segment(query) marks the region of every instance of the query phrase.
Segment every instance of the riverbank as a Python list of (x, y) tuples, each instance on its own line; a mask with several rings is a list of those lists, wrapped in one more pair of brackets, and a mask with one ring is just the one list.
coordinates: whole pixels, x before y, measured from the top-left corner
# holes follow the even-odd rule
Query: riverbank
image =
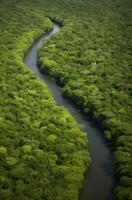
[[(114, 199), (114, 195), (112, 198), (112, 188), (114, 185), (114, 167), (112, 163), (112, 154), (109, 150), (102, 135), (101, 130), (99, 130), (99, 128), (94, 127), (91, 122), (84, 118), (84, 116), (76, 109), (74, 107), (69, 101), (64, 98), (63, 99), (63, 94), (61, 90), (57, 85), (54, 80), (53, 80), (48, 76), (45, 75), (40, 72), (37, 66), (37, 52), (36, 50), (41, 47), (42, 43), (46, 41), (51, 39), (49, 37), (60, 31), (60, 25), (54, 23), (54, 29), (43, 36), (37, 40), (36, 40), (34, 44), (29, 51), (25, 58), (25, 64), (27, 64), (36, 74), (39, 77), (48, 85), (48, 87), (51, 91), (54, 97), (54, 98), (58, 104), (63, 106), (67, 109), (80, 125), (84, 125), (84, 130), (87, 132), (90, 144), (90, 152), (92, 160), (92, 164), (90, 168), (90, 171), (88, 170), (85, 180), (85, 183), (81, 192), (80, 197), (81, 200), (87, 200), (87, 199), (91, 200), (95, 200), (100, 198), (101, 200), (110, 199)], [(95, 194), (95, 188), (99, 188), (98, 189)]]

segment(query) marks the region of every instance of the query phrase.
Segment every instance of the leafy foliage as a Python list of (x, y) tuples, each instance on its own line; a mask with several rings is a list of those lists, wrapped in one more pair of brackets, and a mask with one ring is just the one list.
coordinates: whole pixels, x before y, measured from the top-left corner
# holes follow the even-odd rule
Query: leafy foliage
[(83, 179), (83, 175), (90, 162), (90, 159), (88, 153), (88, 144), (86, 135), (81, 129), (68, 111), (61, 106), (57, 105), (47, 87), (42, 81), (37, 78), (35, 74), (31, 71), (23, 64), (23, 60), (25, 53), (36, 37), (46, 31), (52, 28), (52, 22), (46, 17), (47, 13), (46, 9), (50, 6), (42, 5), (43, 1), (8, 0), (6, 1), (0, 1), (0, 87), (0, 200), (53, 200), (74, 200), (78, 199), (79, 190), (81, 187)]
[[(55, 35), (49, 40), (45, 41), (42, 48), (38, 51), (38, 63), (41, 71), (55, 77), (57, 82), (63, 87), (64, 96), (70, 98), (75, 103), (88, 115), (90, 115), (101, 124), (104, 130), (104, 135), (115, 151), (115, 158), (116, 172), (118, 179), (117, 195), (120, 200), (132, 199), (132, 180), (132, 153), (131, 148), (132, 150), (132, 130), (131, 121), (132, 117), (131, 112), (131, 82), (132, 78), (131, 67), (131, 14), (131, 1), (121, 1), (117, 0), (115, 1), (109, 0), (105, 2), (102, 0), (96, 0), (63, 1), (62, 5), (58, 5), (59, 0), (56, 2), (58, 6), (52, 11), (50, 11), (50, 15), (61, 21), (63, 25), (61, 32)], [(129, 177), (129, 184), (126, 183)], [(124, 176), (127, 178), (123, 181)]]

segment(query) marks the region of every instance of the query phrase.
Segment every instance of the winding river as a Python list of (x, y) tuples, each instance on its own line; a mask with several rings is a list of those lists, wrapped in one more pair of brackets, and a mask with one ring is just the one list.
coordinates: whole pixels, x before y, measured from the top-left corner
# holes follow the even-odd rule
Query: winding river
[(84, 184), (82, 189), (80, 192), (80, 200), (115, 200), (115, 196), (113, 195), (112, 188), (113, 188), (115, 183), (114, 176), (113, 156), (112, 153), (108, 147), (103, 136), (103, 134), (101, 130), (93, 124), (93, 122), (88, 119), (87, 119), (80, 113), (78, 109), (74, 107), (72, 103), (63, 97), (61, 90), (61, 89), (56, 83), (53, 79), (46, 75), (42, 74), (39, 70), (37, 66), (37, 52), (36, 50), (41, 47), (43, 40), (47, 39), (52, 35), (60, 31), (60, 27), (59, 24), (55, 23), (54, 24), (53, 30), (50, 31), (38, 38), (31, 47), (28, 51), (23, 62), (28, 66), (35, 72), (37, 76), (43, 80), (48, 86), (52, 93), (54, 98), (58, 104), (62, 105), (69, 110), (69, 111), (79, 124), (83, 124), (85, 126), (85, 130), (88, 134), (88, 139), (90, 143), (90, 151), (92, 159), (92, 163), (89, 170), (88, 171), (85, 176)]

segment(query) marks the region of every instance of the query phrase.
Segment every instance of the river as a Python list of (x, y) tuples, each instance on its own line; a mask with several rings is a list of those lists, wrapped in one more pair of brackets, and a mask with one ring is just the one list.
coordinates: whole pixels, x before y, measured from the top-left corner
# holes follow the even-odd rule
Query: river
[(113, 155), (111, 151), (107, 145), (105, 140), (103, 136), (103, 131), (98, 127), (92, 121), (88, 119), (76, 108), (75, 108), (71, 102), (63, 97), (61, 89), (52, 78), (46, 75), (42, 74), (39, 70), (37, 66), (37, 52), (36, 50), (41, 47), (43, 41), (47, 39), (57, 32), (61, 29), (60, 25), (54, 22), (54, 26), (52, 30), (43, 35), (37, 39), (36, 39), (34, 43), (28, 51), (25, 57), (24, 62), (24, 63), (34, 71), (36, 75), (44, 81), (47, 85), (49, 89), (52, 93), (54, 98), (59, 105), (63, 105), (66, 109), (68, 109), (71, 114), (76, 120), (79, 124), (81, 124), (85, 126), (85, 131), (87, 132), (89, 143), (90, 141), (90, 152), (92, 160), (92, 162), (90, 168), (86, 173), (82, 190), (80, 192), (80, 200), (115, 200), (115, 196), (113, 195), (112, 188), (114, 187), (115, 181), (114, 174)]

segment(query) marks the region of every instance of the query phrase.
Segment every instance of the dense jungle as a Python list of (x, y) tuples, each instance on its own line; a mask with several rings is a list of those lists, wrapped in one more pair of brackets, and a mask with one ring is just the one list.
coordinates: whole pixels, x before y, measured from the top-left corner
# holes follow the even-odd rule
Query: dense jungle
[(59, 23), (61, 27), (61, 31), (44, 41), (41, 47), (37, 52), (37, 61), (39, 70), (43, 73), (53, 78), (62, 89), (63, 96), (71, 101), (86, 117), (90, 118), (102, 128), (108, 147), (114, 152), (113, 160), (115, 167), (116, 186), (114, 192), (117, 200), (132, 200), (132, 124), (131, 126), (132, 112), (131, 88), (132, 78), (131, 66), (132, 28), (132, 2), (128, 0), (49, 0), (0, 0), (0, 200), (77, 200), (84, 181), (85, 173), (89, 168), (92, 162), (92, 157), (89, 152), (90, 144), (83, 126), (78, 123), (66, 108), (58, 104), (46, 84), (36, 76), (34, 72), (25, 65), (23, 60), (28, 50), (39, 36), (48, 31), (52, 30), (54, 21)]

